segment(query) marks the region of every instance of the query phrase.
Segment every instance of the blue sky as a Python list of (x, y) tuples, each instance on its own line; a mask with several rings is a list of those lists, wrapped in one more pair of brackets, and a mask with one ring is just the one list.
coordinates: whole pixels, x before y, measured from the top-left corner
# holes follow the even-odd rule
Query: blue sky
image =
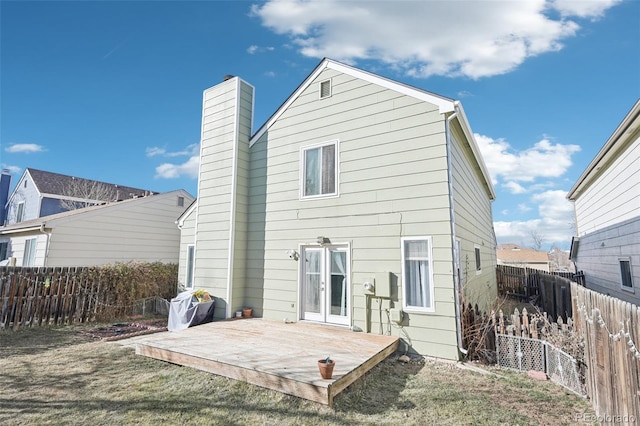
[(532, 245), (532, 232), (543, 237), (545, 248), (554, 244), (567, 249), (572, 235), (572, 207), (564, 196), (640, 96), (640, 2), (634, 0), (424, 1), (275, 1), (259, 2), (232, 1), (0, 2), (0, 164), (14, 174), (14, 184), (27, 167), (159, 191), (184, 189), (196, 196), (202, 91), (220, 82), (225, 74), (238, 75), (256, 87), (255, 128), (270, 116), (325, 56), (461, 101), (493, 179), (497, 197), (492, 208), (498, 242)]

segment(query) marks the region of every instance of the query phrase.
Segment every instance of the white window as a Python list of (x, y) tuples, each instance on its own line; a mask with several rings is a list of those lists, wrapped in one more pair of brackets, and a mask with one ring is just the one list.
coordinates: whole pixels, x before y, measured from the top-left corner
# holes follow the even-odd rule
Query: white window
[(36, 249), (37, 243), (37, 238), (33, 238), (25, 241), (25, 245), (22, 266), (29, 267), (35, 265)]
[(16, 222), (20, 222), (23, 221), (24, 217), (24, 210), (25, 204), (24, 202), (20, 202), (17, 206)]
[(185, 289), (192, 289), (194, 284), (193, 279), (194, 273), (195, 245), (188, 245), (187, 250), (186, 274)]
[(301, 184), (302, 194), (302, 198), (308, 198), (329, 196), (333, 196), (337, 195), (338, 180), (338, 141), (332, 141), (332, 142), (318, 146), (302, 148), (301, 153), (301, 158), (302, 180)]
[(478, 246), (474, 246), (475, 258), (476, 274), (482, 273), (481, 272), (482, 268), (481, 263), (481, 254), (480, 247)]
[(403, 308), (407, 310), (430, 312), (434, 312), (434, 298), (431, 237), (406, 237), (401, 240), (402, 248), (402, 282)]
[(620, 258), (619, 260), (621, 279), (621, 288), (627, 291), (634, 292), (633, 279), (631, 271), (631, 267), (630, 258)]

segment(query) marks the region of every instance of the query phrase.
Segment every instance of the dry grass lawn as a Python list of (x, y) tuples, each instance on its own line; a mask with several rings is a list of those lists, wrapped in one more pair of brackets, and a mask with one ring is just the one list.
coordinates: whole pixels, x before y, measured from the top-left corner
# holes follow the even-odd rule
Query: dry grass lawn
[(266, 424), (289, 425), (376, 425), (380, 424), (403, 425), (550, 425), (575, 424), (577, 413), (594, 413), (588, 402), (552, 383), (535, 381), (522, 374), (494, 369), (495, 375), (485, 375), (462, 369), (451, 364), (427, 361), (402, 364), (394, 356), (382, 363), (336, 398), (335, 406), (331, 408), (233, 380), (135, 355), (133, 350), (112, 342), (99, 341), (78, 333), (79, 326), (36, 328), (17, 331), (0, 331), (0, 425), (30, 424), (109, 425), (117, 424), (214, 425)]

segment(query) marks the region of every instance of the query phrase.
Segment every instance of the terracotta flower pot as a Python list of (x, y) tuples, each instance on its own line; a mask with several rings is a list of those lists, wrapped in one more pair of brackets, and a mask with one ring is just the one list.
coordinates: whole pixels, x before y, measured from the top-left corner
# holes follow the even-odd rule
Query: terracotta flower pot
[(322, 378), (325, 379), (331, 379), (332, 377), (333, 369), (336, 363), (332, 360), (326, 361), (326, 359), (320, 359), (322, 360), (318, 360), (318, 367)]
[(252, 308), (244, 308), (243, 311), (243, 316), (246, 318), (251, 318), (252, 316)]

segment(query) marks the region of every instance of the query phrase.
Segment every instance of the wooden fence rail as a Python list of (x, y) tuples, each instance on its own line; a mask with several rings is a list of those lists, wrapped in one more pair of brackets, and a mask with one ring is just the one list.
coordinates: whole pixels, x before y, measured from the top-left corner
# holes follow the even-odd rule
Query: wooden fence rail
[(575, 280), (583, 282), (582, 274), (554, 274), (530, 268), (525, 268), (503, 265), (498, 265), (496, 271), (498, 294), (528, 301), (539, 307), (552, 318), (562, 317), (565, 321), (572, 316), (571, 291), (571, 282)]
[(576, 329), (584, 336), (584, 346), (586, 369), (586, 383), (587, 393), (598, 416), (603, 418), (616, 419), (615, 423), (634, 424), (640, 419), (640, 348), (640, 307), (621, 300), (592, 291), (573, 283), (572, 287), (574, 319)]
[[(157, 267), (137, 266), (125, 266), (115, 268), (85, 267), (0, 267), (0, 328), (13, 328), (37, 326), (70, 324), (76, 322), (89, 322), (108, 317), (124, 316), (132, 313), (137, 306), (129, 299), (161, 295), (163, 298), (175, 292), (176, 284), (173, 266), (169, 265)], [(151, 284), (144, 282), (143, 274), (147, 274), (147, 279)], [(144, 294), (147, 290), (152, 293)]]

